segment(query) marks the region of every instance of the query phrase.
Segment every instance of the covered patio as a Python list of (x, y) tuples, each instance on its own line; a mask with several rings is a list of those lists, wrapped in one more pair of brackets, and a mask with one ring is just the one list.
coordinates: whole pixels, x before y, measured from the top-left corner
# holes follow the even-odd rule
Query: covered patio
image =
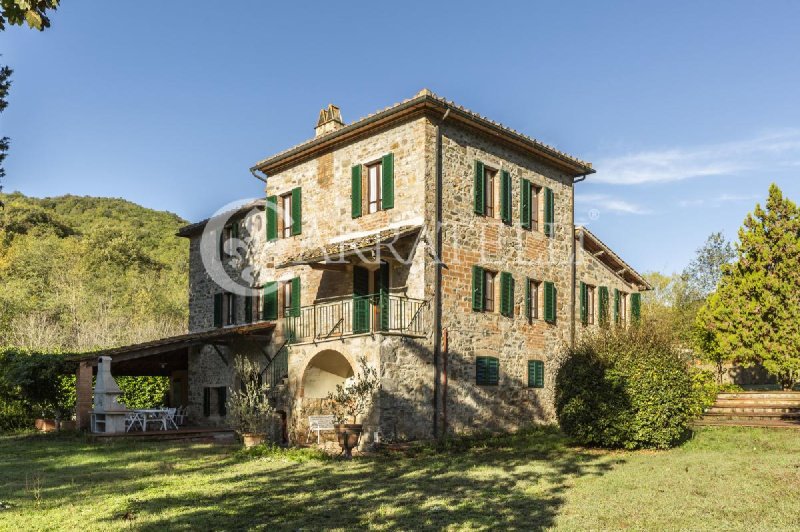
[(264, 348), (269, 344), (276, 322), (259, 322), (259, 323), (228, 327), (207, 331), (192, 333), (86, 354), (76, 358), (78, 364), (76, 384), (76, 417), (78, 428), (82, 430), (90, 430), (92, 409), (94, 404), (93, 378), (96, 374), (100, 357), (111, 357), (111, 372), (114, 377), (123, 376), (164, 376), (170, 379), (169, 393), (166, 401), (169, 407), (188, 406), (190, 385), (189, 376), (190, 350), (210, 346), (226, 366), (231, 364), (225, 349), (233, 343), (248, 340)]

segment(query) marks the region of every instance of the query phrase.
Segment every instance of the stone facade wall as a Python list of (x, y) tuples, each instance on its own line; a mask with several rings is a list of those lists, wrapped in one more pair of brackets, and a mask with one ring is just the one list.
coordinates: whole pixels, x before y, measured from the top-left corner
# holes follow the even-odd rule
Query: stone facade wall
[[(580, 339), (582, 335), (599, 327), (599, 294), (597, 287), (604, 286), (608, 287), (609, 293), (609, 320), (613, 321), (614, 288), (628, 294), (639, 292), (639, 288), (633, 284), (627, 282), (619, 276), (600, 260), (582, 247), (580, 240), (576, 240), (576, 279), (575, 308), (576, 340)], [(594, 324), (582, 325), (580, 318), (580, 293), (579, 286), (581, 281), (589, 285), (596, 287), (595, 291), (594, 311), (595, 317)], [(631, 323), (631, 314), (630, 297), (626, 309), (625, 323)]]
[[(449, 429), (458, 432), (488, 428), (512, 429), (519, 426), (553, 419), (553, 389), (558, 356), (570, 335), (570, 240), (573, 229), (571, 207), (572, 179), (533, 159), (506, 148), (466, 129), (445, 125), (443, 129), (444, 200), (443, 205), (443, 327), (448, 331), (447, 416)], [(488, 218), (474, 214), (473, 178), (475, 159), (496, 170), (510, 171), (512, 186), (512, 224), (506, 225), (498, 218)], [(472, 265), (478, 265), (496, 272), (511, 272), (515, 285), (513, 318), (501, 316), (497, 302), (495, 312), (477, 312), (472, 310)], [(522, 230), (519, 217), (520, 180), (523, 176), (535, 185), (552, 188), (555, 200), (555, 237), (547, 237), (543, 232), (543, 203), (540, 195), (538, 210), (540, 223), (538, 230)], [(525, 278), (555, 282), (557, 294), (557, 320), (553, 325), (536, 318), (530, 323), (524, 315)], [(477, 386), (476, 381), (476, 359), (479, 355), (497, 357), (500, 363), (499, 386)], [(527, 380), (528, 361), (535, 359), (545, 362), (545, 388), (529, 388)], [(543, 298), (540, 292), (539, 309), (543, 309)]]

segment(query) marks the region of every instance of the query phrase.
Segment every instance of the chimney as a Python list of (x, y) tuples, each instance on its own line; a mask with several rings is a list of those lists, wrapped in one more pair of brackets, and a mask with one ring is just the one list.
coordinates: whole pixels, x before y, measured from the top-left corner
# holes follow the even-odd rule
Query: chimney
[(327, 108), (322, 109), (319, 114), (319, 118), (315, 130), (315, 138), (344, 127), (344, 124), (342, 120), (340, 109), (336, 106), (330, 103)]

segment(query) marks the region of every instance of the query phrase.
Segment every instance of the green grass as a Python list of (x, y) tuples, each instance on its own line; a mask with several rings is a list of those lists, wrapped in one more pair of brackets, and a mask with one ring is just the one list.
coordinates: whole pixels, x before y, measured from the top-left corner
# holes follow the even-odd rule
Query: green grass
[(658, 529), (798, 529), (800, 521), (800, 431), (723, 428), (704, 428), (680, 448), (662, 452), (611, 452), (573, 448), (557, 430), (544, 428), (512, 436), (474, 438), (451, 443), (441, 450), (418, 445), (402, 453), (389, 453), (345, 462), (326, 458), (313, 451), (268, 449), (244, 452), (234, 447), (164, 443), (122, 443), (90, 444), (80, 436), (38, 435), (0, 436), (0, 530), (98, 530), (128, 528), (144, 530), (318, 529), (521, 529), (552, 528), (578, 530), (618, 528)]

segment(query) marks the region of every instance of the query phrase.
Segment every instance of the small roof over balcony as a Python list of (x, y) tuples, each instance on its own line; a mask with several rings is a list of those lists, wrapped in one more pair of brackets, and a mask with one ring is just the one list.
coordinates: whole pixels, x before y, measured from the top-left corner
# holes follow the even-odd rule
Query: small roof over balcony
[(584, 250), (591, 254), (607, 267), (616, 275), (625, 281), (636, 286), (639, 290), (643, 291), (652, 290), (652, 287), (645, 278), (630, 266), (609, 247), (590, 231), (584, 227), (580, 226), (575, 228), (575, 237), (582, 245)]
[(275, 268), (282, 268), (300, 265), (341, 265), (347, 263), (349, 258), (356, 256), (375, 258), (379, 255), (386, 257), (407, 258), (403, 256), (406, 246), (396, 250), (393, 246), (401, 240), (419, 233), (423, 226), (421, 220), (414, 220), (375, 230), (341, 235), (318, 247), (304, 250), (289, 256)]

